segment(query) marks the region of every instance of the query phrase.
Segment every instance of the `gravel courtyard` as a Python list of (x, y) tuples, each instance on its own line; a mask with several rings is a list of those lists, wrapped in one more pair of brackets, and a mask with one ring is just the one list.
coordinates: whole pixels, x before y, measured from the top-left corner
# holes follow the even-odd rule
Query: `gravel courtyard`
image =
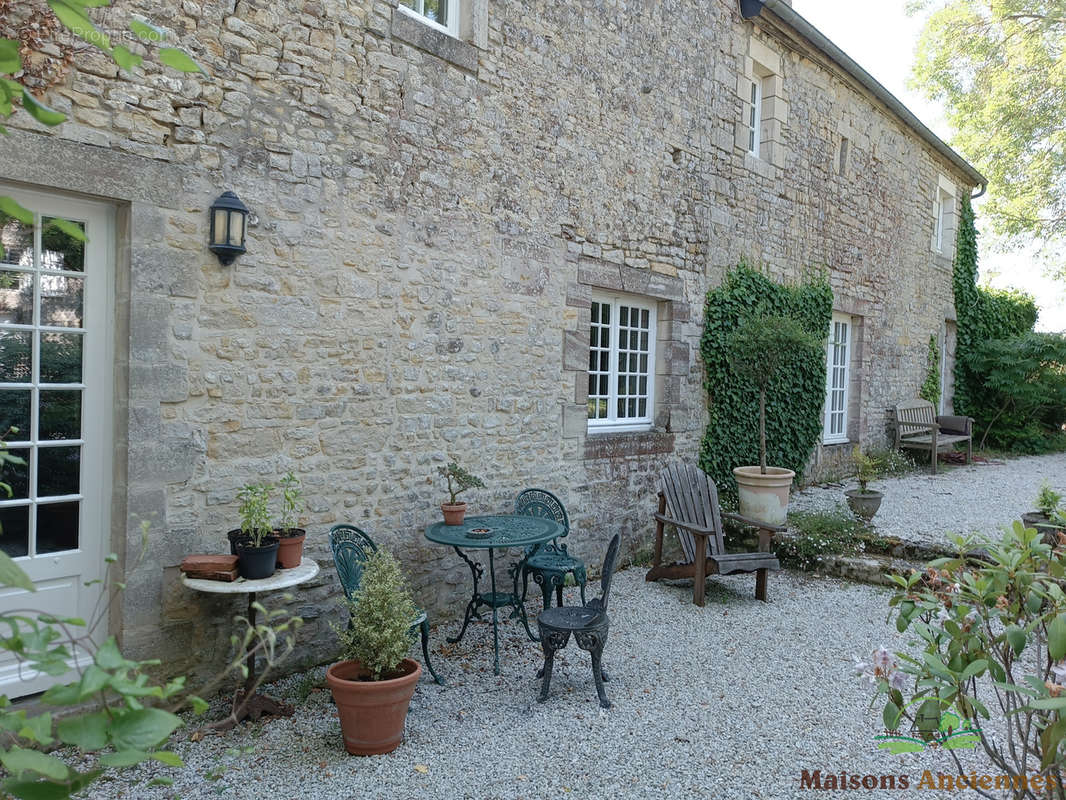
[[(410, 709), (405, 743), (392, 755), (359, 759), (344, 753), (338, 722), (326, 690), (314, 690), (302, 702), (297, 694), (325, 671), (289, 678), (270, 689), (298, 704), (296, 715), (190, 743), (188, 728), (178, 732), (176, 748), (188, 765), (181, 771), (156, 765), (120, 773), (120, 779), (98, 785), (91, 798), (222, 798), (355, 800), (363, 798), (686, 798), (793, 798), (812, 794), (798, 784), (802, 769), (861, 775), (909, 775), (910, 791), (858, 792), (873, 797), (939, 797), (939, 792), (915, 789), (924, 769), (953, 771), (943, 751), (900, 756), (878, 751), (872, 738), (880, 732), (880, 708), (869, 710), (870, 691), (854, 673), (854, 662), (880, 644), (896, 648), (903, 644), (886, 622), (887, 590), (786, 572), (771, 576), (769, 605), (753, 600), (753, 575), (711, 579), (705, 608), (691, 605), (691, 583), (647, 584), (639, 567), (617, 573), (611, 599), (612, 630), (605, 656), (613, 709), (603, 712), (596, 702), (586, 655), (572, 645), (558, 656), (550, 701), (537, 704), (539, 649), (513, 621), (503, 625), (502, 677), (492, 675), (491, 627), (476, 623), (460, 646), (443, 645), (451, 625), (433, 631), (438, 663), (451, 685), (441, 688), (423, 676)], [(158, 774), (174, 777), (173, 788), (146, 786)], [(854, 796), (853, 792), (814, 792), (820, 796)]]
[[(870, 487), (883, 492), (885, 497), (872, 525), (879, 534), (926, 543), (942, 543), (947, 532), (965, 534), (976, 532), (994, 535), (999, 528), (1010, 525), (1024, 513), (1035, 510), (1035, 497), (1044, 479), (1057, 491), (1066, 495), (1066, 453), (1011, 459), (1003, 463), (978, 464), (949, 468), (941, 464), (935, 476), (925, 472), (900, 478), (887, 478), (869, 483)], [(845, 502), (844, 490), (857, 487), (853, 480), (843, 485), (808, 488), (793, 495), (790, 510), (829, 509)]]

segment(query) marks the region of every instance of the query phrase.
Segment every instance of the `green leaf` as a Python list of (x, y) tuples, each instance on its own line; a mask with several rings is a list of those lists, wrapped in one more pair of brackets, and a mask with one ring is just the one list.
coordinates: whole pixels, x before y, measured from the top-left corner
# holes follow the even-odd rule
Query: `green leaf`
[(159, 786), (169, 786), (173, 785), (173, 781), (171, 778), (163, 777), (158, 777), (153, 779), (146, 784), (148, 787)]
[(150, 42), (163, 42), (166, 38), (166, 33), (161, 29), (150, 24), (134, 18), (130, 23), (130, 30), (143, 40)]
[(140, 65), (143, 61), (143, 57), (138, 54), (133, 53), (123, 46), (116, 46), (112, 52), (112, 56), (115, 62), (123, 69), (129, 71)]
[(894, 702), (888, 701), (885, 706), (882, 713), (883, 721), (887, 730), (895, 730), (898, 726), (902, 710)]
[(1040, 734), (1042, 756), (1041, 769), (1046, 769), (1057, 760), (1057, 754), (1059, 745), (1066, 734), (1066, 720), (1060, 719), (1044, 729)]
[(54, 783), (50, 781), (25, 781), (12, 778), (6, 780), (0, 785), (0, 789), (19, 800), (69, 800), (71, 793), (71, 788), (65, 784)]
[(66, 120), (66, 115), (40, 103), (28, 90), (24, 89), (22, 95), (22, 104), (24, 109), (39, 122), (48, 126), (54, 126), (59, 124)]
[(1048, 649), (1049, 655), (1053, 661), (1060, 661), (1066, 658), (1066, 613), (1062, 613), (1055, 617), (1049, 625), (1047, 630), (1048, 636)]
[(5, 752), (0, 750), (0, 761), (7, 770), (16, 776), (26, 771), (35, 772), (45, 777), (58, 781), (66, 780), (70, 769), (57, 757), (49, 755), (33, 750), (15, 747)]
[(100, 756), (100, 763), (106, 766), (118, 768), (132, 766), (141, 763), (149, 758), (149, 754), (139, 750), (120, 750), (113, 753), (110, 753)]
[(1018, 625), (1010, 625), (1005, 630), (1004, 634), (1007, 641), (1014, 651), (1016, 655), (1020, 655), (1026, 645), (1026, 634)]
[[(4, 553), (0, 551), (0, 577), (0, 584), (24, 588), (30, 591), (35, 591), (34, 585), (21, 569)], [(34, 225), (34, 214), (9, 197), (0, 195), (0, 212), (13, 217), (25, 225), (30, 226)], [(22, 577), (22, 581), (11, 579), (15, 572)]]
[(1066, 709), (1066, 696), (1054, 698), (1045, 698), (1031, 701), (1026, 708), (1045, 710), (1061, 710)]
[(194, 714), (199, 715), (204, 713), (209, 709), (209, 704), (201, 698), (195, 695), (189, 695), (187, 699)]
[(151, 758), (169, 766), (178, 767), (184, 766), (184, 762), (182, 760), (177, 754), (170, 751), (156, 751), (151, 754)]
[(21, 738), (44, 745), (49, 745), (54, 741), (52, 734), (52, 713), (45, 712), (31, 717), (26, 717), (23, 724), (17, 732)]
[(988, 666), (988, 661), (984, 659), (978, 659), (978, 660), (971, 662), (965, 669), (962, 674), (962, 680), (964, 681), (978, 676), (984, 672)]
[(41, 697), (41, 702), (53, 705), (74, 705), (81, 701), (80, 683), (56, 685), (49, 688)]
[(20, 71), (21, 67), (21, 57), (19, 51), (19, 42), (8, 39), (0, 38), (0, 73), (10, 74), (14, 74)]
[(205, 70), (183, 51), (176, 48), (161, 48), (158, 52), (159, 60), (166, 65), (184, 73), (193, 73), (198, 72), (207, 74)]
[(76, 240), (84, 242), (89, 242), (85, 232), (81, 226), (68, 220), (58, 217), (49, 219), (45, 231), (53, 227), (59, 230), (66, 235)]
[(948, 737), (940, 742), (940, 746), (945, 749), (973, 749), (980, 741), (979, 735), (967, 732), (958, 732)]
[(950, 670), (944, 664), (940, 658), (936, 654), (927, 652), (922, 654), (923, 659), (931, 671), (939, 677), (951, 679), (954, 677)]
[(110, 53), (111, 47), (109, 38), (96, 27), (89, 18), (85, 8), (88, 3), (80, 3), (73, 0), (48, 0), (49, 6), (63, 25), (80, 38), (106, 52)]
[(115, 670), (127, 665), (128, 663), (122, 656), (114, 637), (110, 637), (101, 645), (94, 658), (95, 663), (101, 668), (105, 670)]
[(107, 730), (109, 719), (106, 713), (101, 711), (93, 713), (64, 718), (57, 723), (57, 732), (61, 741), (85, 751), (95, 751), (105, 748), (108, 743)]
[(79, 690), (83, 700), (97, 693), (107, 686), (111, 678), (110, 673), (93, 664), (88, 667), (82, 675), (79, 685)]
[(894, 754), (899, 754), (909, 752), (919, 752), (925, 750), (925, 744), (919, 740), (907, 738), (897, 738), (880, 741), (877, 748), (887, 750)]
[(182, 722), (176, 715), (161, 709), (148, 708), (127, 712), (113, 721), (110, 732), (111, 741), (117, 749), (126, 749), (149, 750), (164, 742)]

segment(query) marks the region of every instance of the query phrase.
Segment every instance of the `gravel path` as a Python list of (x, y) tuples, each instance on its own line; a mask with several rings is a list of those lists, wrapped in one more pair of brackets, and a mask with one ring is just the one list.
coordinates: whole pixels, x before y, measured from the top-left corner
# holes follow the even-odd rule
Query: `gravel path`
[[(783, 571), (771, 577), (769, 605), (753, 600), (753, 576), (711, 578), (706, 608), (691, 605), (691, 582), (646, 584), (639, 568), (617, 573), (611, 597), (613, 626), (605, 655), (611, 711), (598, 708), (586, 655), (572, 645), (558, 656), (548, 703), (537, 704), (539, 650), (513, 621), (503, 624), (502, 677), (492, 675), (491, 626), (476, 622), (458, 647), (442, 644), (451, 626), (433, 631), (438, 662), (451, 685), (440, 688), (423, 676), (411, 705), (405, 743), (392, 755), (358, 759), (344, 753), (338, 722), (327, 691), (309, 687), (322, 681), (323, 669), (283, 680), (270, 690), (297, 703), (296, 715), (192, 742), (179, 735), (175, 748), (188, 764), (182, 771), (156, 765), (124, 771), (88, 796), (102, 800), (223, 797), (253, 800), (460, 798), (794, 798), (813, 794), (798, 785), (802, 769), (859, 775), (908, 774), (909, 791), (812, 792), (825, 797), (954, 797), (974, 795), (916, 789), (923, 770), (953, 771), (943, 751), (896, 756), (877, 750), (873, 737), (880, 732), (880, 709), (869, 710), (871, 692), (854, 673), (854, 662), (880, 644), (896, 649), (904, 644), (886, 622), (887, 590)], [(164, 775), (174, 778), (174, 787), (148, 787), (150, 779)]]
[[(953, 468), (940, 467), (936, 476), (922, 473), (900, 478), (886, 478), (871, 483), (870, 487), (883, 492), (886, 496), (872, 523), (879, 534), (931, 544), (945, 543), (947, 533), (969, 534), (975, 532), (993, 535), (1003, 526), (1008, 526), (1022, 514), (1035, 510), (1035, 498), (1043, 481), (1047, 480), (1056, 491), (1066, 495), (1066, 453), (1053, 455), (1019, 458), (1000, 463), (978, 464)], [(792, 511), (830, 509), (845, 502), (844, 490), (858, 487), (853, 480), (845, 484), (808, 488), (793, 495), (790, 505)]]

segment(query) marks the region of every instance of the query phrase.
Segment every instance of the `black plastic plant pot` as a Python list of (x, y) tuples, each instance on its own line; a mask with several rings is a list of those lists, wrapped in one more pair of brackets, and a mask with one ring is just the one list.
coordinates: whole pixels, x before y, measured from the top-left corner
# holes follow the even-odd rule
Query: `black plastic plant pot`
[(231, 555), (238, 555), (237, 547), (237, 543), (243, 539), (247, 539), (247, 535), (240, 529), (229, 530), (227, 534)]
[(236, 547), (238, 558), (238, 570), (241, 577), (249, 580), (269, 578), (274, 574), (275, 570), (279, 540), (272, 537), (263, 537), (260, 547), (254, 547), (250, 539), (244, 539), (237, 542)]

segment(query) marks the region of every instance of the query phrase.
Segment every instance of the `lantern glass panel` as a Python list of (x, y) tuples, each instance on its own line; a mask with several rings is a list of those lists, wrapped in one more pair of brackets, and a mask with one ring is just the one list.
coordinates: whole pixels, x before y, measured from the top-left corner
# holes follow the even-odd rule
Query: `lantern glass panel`
[(214, 210), (214, 239), (213, 244), (224, 244), (228, 243), (228, 222), (229, 210), (222, 208)]
[(229, 244), (235, 246), (242, 246), (244, 238), (244, 214), (239, 211), (233, 210), (229, 212)]

